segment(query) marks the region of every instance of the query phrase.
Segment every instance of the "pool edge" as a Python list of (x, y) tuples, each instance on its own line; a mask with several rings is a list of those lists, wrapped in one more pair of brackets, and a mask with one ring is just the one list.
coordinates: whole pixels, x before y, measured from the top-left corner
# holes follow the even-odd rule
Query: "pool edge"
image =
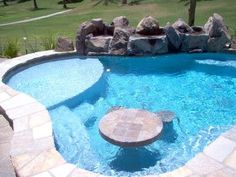
[[(66, 162), (61, 155), (56, 149), (54, 144), (51, 119), (47, 109), (33, 98), (25, 94), (16, 91), (2, 82), (6, 74), (15, 69), (15, 68), (32, 61), (36, 61), (46, 57), (65, 56), (77, 54), (74, 52), (69, 52), (62, 53), (58, 52), (52, 51), (47, 51), (39, 52), (23, 56), (10, 60), (8, 60), (0, 64), (0, 75), (1, 79), (0, 84), (0, 112), (2, 112), (9, 122), (13, 129), (14, 133), (12, 141), (11, 154), (11, 159), (17, 175), (20, 177), (66, 177), (102, 177), (103, 175), (98, 174), (78, 168), (74, 165)], [(183, 166), (173, 171), (158, 175), (150, 175), (146, 177), (189, 177), (193, 175), (209, 175), (221, 173), (222, 170), (230, 174), (232, 170), (236, 173), (236, 125), (234, 125), (232, 129), (221, 135), (214, 141), (210, 145), (206, 146), (203, 152), (197, 154), (194, 158), (190, 160)], [(13, 104), (2, 104), (7, 101)], [(40, 121), (36, 118), (41, 118)], [(228, 177), (232, 177), (229, 174)]]

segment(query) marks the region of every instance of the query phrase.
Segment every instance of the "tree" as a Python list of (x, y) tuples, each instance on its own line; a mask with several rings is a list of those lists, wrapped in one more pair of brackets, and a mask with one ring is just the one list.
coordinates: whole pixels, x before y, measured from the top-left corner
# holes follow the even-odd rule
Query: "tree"
[(124, 5), (128, 3), (127, 0), (122, 0), (122, 4)]
[(6, 1), (8, 0), (3, 0), (3, 4), (6, 6), (8, 6), (7, 2)]
[(196, 5), (197, 1), (202, 1), (200, 0), (179, 0), (179, 2), (185, 2), (185, 4), (183, 5), (188, 6), (189, 4), (188, 15), (188, 22), (189, 26), (193, 26), (195, 22), (195, 17)]
[(67, 9), (66, 0), (63, 0), (63, 8), (66, 9)]
[(35, 10), (38, 9), (37, 1), (35, 0), (33, 0), (34, 8)]
[(189, 26), (193, 26), (195, 22), (195, 18), (196, 4), (196, 0), (190, 0), (190, 3), (188, 11), (189, 15), (188, 22)]

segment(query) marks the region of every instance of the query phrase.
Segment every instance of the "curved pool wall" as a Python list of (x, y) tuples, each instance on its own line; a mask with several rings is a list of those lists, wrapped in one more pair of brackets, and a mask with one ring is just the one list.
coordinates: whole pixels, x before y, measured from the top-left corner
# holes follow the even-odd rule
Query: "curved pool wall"
[[(207, 146), (205, 152), (199, 154), (184, 166), (172, 172), (160, 175), (163, 176), (167, 176), (171, 175), (178, 176), (189, 176), (192, 174), (208, 174), (223, 168), (222, 164), (223, 165), (229, 167), (234, 168), (232, 160), (232, 154), (235, 150), (235, 128), (233, 128), (228, 134), (224, 134), (224, 136), (221, 136), (208, 147)], [(36, 159), (42, 159), (42, 157), (49, 158), (51, 161), (50, 165), (44, 165), (44, 168), (31, 170), (27, 170), (23, 167), (26, 163), (21, 162), (20, 159), (25, 158), (27, 154), (32, 156), (34, 150), (31, 147), (31, 151), (26, 145), (26, 150), (19, 150), (19, 152), (12, 153), (12, 157), (16, 171), (20, 174), (24, 173), (29, 175), (19, 175), (22, 176), (32, 176), (37, 173), (44, 172), (41, 174), (46, 174), (50, 176), (50, 174), (56, 175), (56, 171), (62, 171), (66, 172), (68, 177), (70, 173), (78, 175), (76, 176), (86, 176), (84, 175), (93, 176), (97, 176), (96, 174), (77, 169), (72, 165), (64, 162), (59, 154), (54, 150), (53, 146), (41, 148), (37, 149), (37, 153), (41, 152), (39, 156), (36, 156)], [(1, 107), (5, 110), (6, 115), (13, 123), (14, 128), (14, 120), (21, 120), (16, 116), (13, 115), (17, 112), (12, 113), (7, 109), (11, 110), (14, 108), (10, 108), (6, 102), (19, 101), (24, 99), (16, 99), (16, 97), (19, 93), (16, 92), (2, 83), (0, 89), (1, 88), (2, 92), (9, 94), (11, 93), (12, 97), (7, 98), (3, 102), (0, 102)], [(225, 155), (221, 159), (210, 151), (218, 148), (215, 146), (222, 146), (226, 142), (227, 146)], [(196, 161), (200, 161), (202, 163), (211, 162), (209, 164), (213, 166), (211, 170), (201, 170), (205, 167), (196, 167)], [(42, 160), (32, 160), (32, 158), (26, 159), (27, 163), (37, 165), (42, 167)], [(25, 60), (20, 61), (10, 62), (6, 64), (5, 71), (6, 71), (20, 63)], [(22, 130), (18, 132), (14, 130), (17, 138), (27, 139), (27, 134), (21, 133), (26, 130)], [(18, 107), (24, 106), (28, 103), (30, 108), (32, 106), (32, 102), (37, 102), (32, 100), (19, 103), (15, 106)], [(223, 64), (228, 65), (230, 63), (222, 61), (222, 58), (219, 58), (221, 62), (215, 63), (215, 65)], [(13, 145), (16, 145), (15, 148), (24, 149), (19, 146), (18, 142), (14, 144), (14, 137), (13, 140)], [(214, 63), (214, 60), (210, 60), (206, 61), (202, 60), (202, 63)], [(94, 88), (101, 88), (98, 83), (102, 83), (104, 81), (100, 80), (97, 84), (98, 86), (95, 84)], [(87, 91), (92, 94), (93, 87), (92, 87)], [(42, 140), (42, 136), (41, 138), (36, 137), (35, 141)], [(27, 95), (21, 94), (19, 95), (23, 95), (21, 98), (27, 97)], [(46, 110), (42, 108), (42, 112), (46, 114)], [(67, 100), (66, 104), (72, 102)], [(49, 125), (46, 129), (50, 129)], [(31, 167), (26, 165), (27, 168)], [(109, 61), (107, 65), (109, 67)], [(51, 148), (53, 150), (47, 150)], [(31, 115), (33, 113), (28, 113)], [(77, 102), (74, 104), (78, 104)]]

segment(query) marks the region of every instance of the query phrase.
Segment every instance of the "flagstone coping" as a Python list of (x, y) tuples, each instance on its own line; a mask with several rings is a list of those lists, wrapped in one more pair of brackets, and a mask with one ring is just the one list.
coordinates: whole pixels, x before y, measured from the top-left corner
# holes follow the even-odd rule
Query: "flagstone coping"
[[(0, 81), (0, 111), (9, 122), (14, 132), (11, 144), (10, 156), (17, 175), (20, 177), (103, 177), (105, 176), (81, 169), (72, 164), (66, 162), (58, 151), (56, 150), (53, 137), (51, 119), (48, 112), (44, 106), (31, 97), (23, 93), (18, 92), (1, 82)], [(150, 175), (146, 177), (199, 177), (203, 176), (216, 177), (220, 174), (221, 177), (236, 177), (236, 124), (232, 129), (221, 135), (214, 141), (204, 149), (204, 151), (198, 154), (192, 159), (188, 161), (185, 165), (173, 171), (157, 175)], [(60, 53), (53, 51), (43, 51), (15, 58), (15, 59), (3, 61), (0, 65), (0, 77), (2, 81), (6, 73), (18, 67), (31, 61), (36, 61), (47, 58), (48, 59), (58, 56), (65, 55), (74, 55), (74, 53)]]

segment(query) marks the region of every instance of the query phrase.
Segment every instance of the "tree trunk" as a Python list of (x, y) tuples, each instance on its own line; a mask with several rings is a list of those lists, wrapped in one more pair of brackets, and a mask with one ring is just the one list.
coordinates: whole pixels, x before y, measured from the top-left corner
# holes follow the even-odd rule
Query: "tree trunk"
[(122, 0), (122, 4), (127, 4), (127, 0)]
[(5, 1), (7, 0), (3, 0), (3, 4), (6, 6), (8, 6), (7, 2)]
[(190, 0), (189, 14), (189, 18), (188, 22), (189, 26), (193, 26), (195, 22), (195, 16), (196, 4), (196, 0)]
[(66, 0), (63, 0), (63, 8), (66, 9), (67, 9)]
[(107, 7), (108, 3), (108, 0), (105, 0), (104, 2), (104, 6), (105, 4)]
[(34, 9), (38, 9), (38, 6), (36, 0), (33, 0), (34, 5)]

